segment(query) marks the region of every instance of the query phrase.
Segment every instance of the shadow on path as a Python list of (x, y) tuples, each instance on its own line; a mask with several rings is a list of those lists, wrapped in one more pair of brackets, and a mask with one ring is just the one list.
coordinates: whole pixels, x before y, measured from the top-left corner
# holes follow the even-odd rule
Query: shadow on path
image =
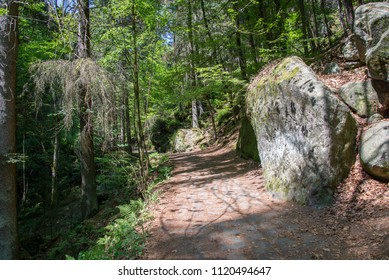
[[(329, 215), (325, 211), (304, 207), (274, 199), (265, 191), (263, 177), (256, 163), (242, 160), (236, 157), (234, 152), (221, 148), (211, 148), (206, 150), (172, 155), (171, 162), (175, 167), (172, 178), (161, 187), (162, 193), (159, 201), (152, 209), (155, 218), (150, 227), (150, 235), (147, 242), (145, 258), (150, 259), (362, 259), (373, 258), (380, 254), (380, 258), (384, 258), (385, 254), (389, 255), (388, 249), (383, 249), (381, 244), (357, 244), (348, 235), (358, 228), (358, 224), (353, 224), (346, 220)], [(378, 230), (382, 232), (384, 244), (388, 228), (381, 226)]]

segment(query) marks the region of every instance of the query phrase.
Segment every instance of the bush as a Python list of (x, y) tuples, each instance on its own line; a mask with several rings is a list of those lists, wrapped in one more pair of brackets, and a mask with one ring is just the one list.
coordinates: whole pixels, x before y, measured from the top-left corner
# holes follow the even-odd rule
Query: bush
[(159, 152), (165, 153), (166, 152), (171, 148), (170, 144), (170, 140), (173, 135), (178, 128), (180, 128), (181, 124), (178, 121), (169, 119), (156, 119), (152, 125), (150, 131), (151, 129), (150, 134), (151, 134), (150, 139), (156, 150)]
[(98, 240), (95, 246), (93, 246), (86, 251), (79, 253), (79, 259), (88, 260), (119, 259), (136, 259), (140, 257), (143, 251), (143, 248), (146, 236), (146, 232), (143, 227), (143, 224), (151, 217), (147, 214), (146, 207), (146, 203), (139, 199), (137, 200), (133, 200), (128, 204), (118, 206), (120, 213), (120, 218), (116, 219), (114, 222), (107, 226), (105, 235)]

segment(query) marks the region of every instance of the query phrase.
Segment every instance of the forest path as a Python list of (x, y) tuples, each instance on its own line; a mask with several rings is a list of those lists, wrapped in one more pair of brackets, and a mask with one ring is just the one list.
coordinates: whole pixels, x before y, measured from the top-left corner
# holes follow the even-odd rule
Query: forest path
[(162, 185), (160, 199), (152, 208), (154, 219), (149, 226), (149, 235), (144, 258), (149, 259), (342, 259), (369, 258), (368, 253), (357, 246), (348, 244), (340, 237), (339, 233), (352, 230), (353, 225), (346, 221), (338, 222), (322, 213), (326, 211), (300, 206), (274, 199), (264, 190), (264, 182), (261, 172), (256, 163), (240, 159), (229, 149), (212, 147), (206, 150), (171, 155), (171, 162), (175, 168), (169, 181)]

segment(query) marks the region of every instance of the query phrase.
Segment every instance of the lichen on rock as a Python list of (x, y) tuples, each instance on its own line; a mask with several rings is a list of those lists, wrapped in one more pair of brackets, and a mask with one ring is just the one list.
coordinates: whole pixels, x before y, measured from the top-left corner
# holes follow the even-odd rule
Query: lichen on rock
[(173, 137), (173, 144), (172, 142), (173, 151), (178, 152), (182, 152), (191, 151), (199, 147), (203, 141), (205, 143), (209, 141), (210, 137), (209, 133), (200, 129), (195, 128), (193, 129), (179, 129), (175, 134)]
[(347, 176), (356, 156), (355, 148), (357, 128), (356, 123), (347, 107), (335, 97), (329, 89), (320, 81), (309, 67), (300, 59), (296, 57), (290, 57), (260, 73), (250, 86), (246, 99), (247, 114), (257, 137), (259, 154), (263, 168), (268, 190), (278, 197), (294, 200), (304, 204), (317, 205), (330, 203), (332, 193), (335, 187)]

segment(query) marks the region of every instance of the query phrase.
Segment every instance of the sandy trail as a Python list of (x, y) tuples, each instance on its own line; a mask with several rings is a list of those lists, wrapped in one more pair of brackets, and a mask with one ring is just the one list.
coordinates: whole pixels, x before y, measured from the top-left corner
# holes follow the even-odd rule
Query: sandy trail
[(146, 247), (145, 259), (343, 259), (370, 258), (376, 248), (370, 247), (368, 251), (356, 248), (346, 242), (339, 236), (345, 231), (345, 239), (353, 228), (352, 224), (345, 220), (333, 222), (333, 217), (325, 216), (325, 211), (300, 206), (274, 199), (264, 190), (264, 180), (256, 163), (239, 159), (232, 151), (222, 148), (210, 148), (206, 150), (172, 155), (170, 161), (175, 167), (172, 178), (161, 187), (162, 193), (159, 201), (152, 209), (154, 219), (149, 226), (150, 234)]

